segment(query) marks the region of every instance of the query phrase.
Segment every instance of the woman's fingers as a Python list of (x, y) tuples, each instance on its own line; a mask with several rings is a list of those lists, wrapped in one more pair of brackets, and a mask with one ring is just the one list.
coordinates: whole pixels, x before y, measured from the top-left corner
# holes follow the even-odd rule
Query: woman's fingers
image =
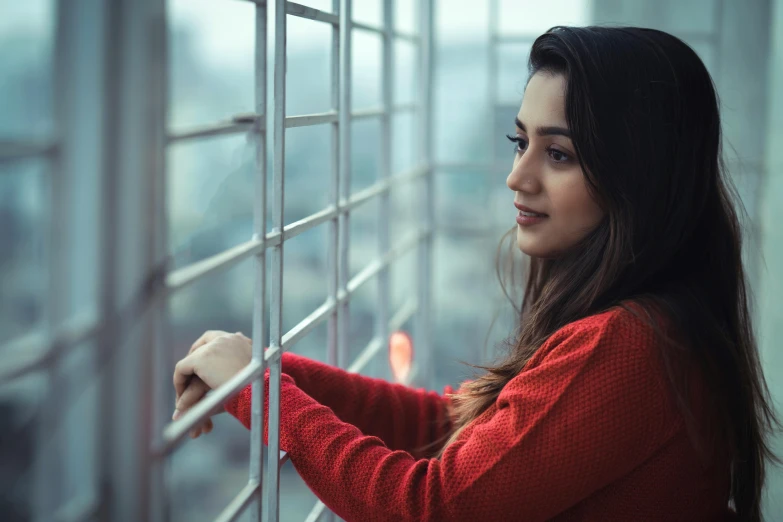
[(178, 418), (183, 413), (189, 409), (203, 398), (210, 389), (201, 379), (194, 375), (190, 380), (188, 385), (178, 397), (173, 418), (174, 419)]
[(227, 333), (222, 331), (216, 330), (209, 330), (200, 336), (192, 345), (189, 350), (188, 354), (192, 353), (202, 346), (208, 343), (219, 335), (225, 334)]
[(179, 361), (175, 366), (175, 370), (173, 376), (173, 383), (175, 388), (177, 400), (180, 398), (185, 391), (195, 371), (195, 360), (196, 354), (191, 354)]

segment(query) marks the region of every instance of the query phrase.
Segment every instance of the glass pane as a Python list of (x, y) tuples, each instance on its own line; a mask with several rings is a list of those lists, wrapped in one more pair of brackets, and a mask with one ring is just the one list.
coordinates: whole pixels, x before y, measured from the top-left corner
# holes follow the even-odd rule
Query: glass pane
[(351, 121), (351, 172), (350, 189), (352, 194), (375, 183), (379, 177), (379, 171), (381, 167), (380, 148), (380, 120), (376, 118)]
[(497, 88), (497, 99), (499, 103), (512, 105), (521, 103), (528, 77), (527, 62), (531, 48), (529, 44), (499, 44), (497, 48), (498, 69)]
[(417, 58), (416, 54), (417, 48), (415, 44), (407, 41), (400, 40), (395, 42), (394, 47), (394, 105), (415, 103), (416, 97), (416, 85), (418, 78), (416, 72)]
[(4, 517), (10, 520), (33, 520), (36, 510), (34, 506), (38, 504), (36, 494), (36, 470), (34, 463), (41, 449), (40, 428), (40, 415), (36, 414), (44, 402), (49, 384), (44, 375), (37, 373), (0, 385), (0, 413), (6, 428), (0, 431), (0, 461), (4, 463), (0, 471), (0, 507)]
[[(379, 208), (379, 195), (357, 207), (350, 215), (350, 232), (349, 253), (350, 277), (353, 277), (379, 257), (377, 234), (379, 230), (378, 216)], [(381, 223), (380, 226), (386, 226), (388, 223)], [(388, 215), (383, 218), (388, 220)]]
[(65, 387), (57, 392), (62, 396), (62, 424), (64, 447), (63, 457), (64, 461), (63, 492), (65, 502), (82, 499), (91, 494), (98, 494), (97, 475), (97, 437), (101, 424), (98, 417), (99, 405), (100, 368), (96, 366), (95, 343), (87, 343), (68, 351), (64, 358), (61, 370)]
[[(324, 223), (284, 242), (283, 290), (283, 330), (284, 334), (303, 320), (326, 301), (328, 294), (328, 283), (326, 261), (328, 230), (328, 225)], [(269, 276), (268, 280), (271, 284), (271, 268), (268, 264)]]
[(417, 135), (417, 125), (418, 117), (416, 113), (411, 111), (395, 113), (392, 117), (392, 175), (398, 174), (416, 166), (417, 145), (419, 138)]
[[(286, 129), (285, 188), (284, 222), (289, 224), (322, 210), (330, 203), (330, 196), (332, 172), (332, 156), (331, 137), (332, 129), (330, 125), (318, 125), (314, 126)], [(268, 200), (271, 206), (273, 188), (270, 182)], [(272, 179), (271, 168), (268, 172), (268, 182)]]
[[(394, 6), (394, 22), (395, 30), (410, 34), (418, 33), (415, 24), (417, 15), (415, 10), (419, 3), (414, 0), (396, 0), (393, 2)], [(436, 7), (437, 12), (439, 9), (439, 3)]]
[(438, 54), (439, 67), (436, 73), (434, 92), (434, 124), (435, 156), (437, 160), (451, 163), (458, 162), (468, 162), (472, 163), (490, 160), (492, 151), (487, 145), (487, 130), (489, 126), (487, 64), (487, 49), (469, 42), (462, 42), (442, 46)]
[(483, 361), (484, 344), (491, 320), (490, 288), (498, 285), (494, 279), (494, 255), (497, 244), (491, 243), (485, 238), (472, 237), (445, 231), (436, 236), (434, 249), (433, 290), (434, 331), (433, 338), (437, 340), (433, 357), (438, 362), (434, 368), (436, 385), (440, 391), (445, 384), (457, 385), (471, 374), (471, 368), (461, 364), (460, 360), (475, 364)]
[(332, 26), (324, 23), (287, 15), (287, 43), (286, 100), (286, 115), (296, 115), (325, 112), (332, 108), (331, 95), (331, 52)]
[(424, 187), (423, 178), (419, 177), (414, 180), (396, 184), (392, 187), (391, 194), (391, 206), (390, 229), (391, 243), (393, 247), (419, 227), (419, 218), (421, 215), (421, 200)]
[(481, 52), (485, 56), (482, 61), (486, 62), (486, 43), (488, 39), (489, 17), (489, 10), (486, 2), (479, 3), (462, 0), (438, 0), (435, 11), (436, 33), (441, 52), (453, 45), (463, 45)]
[(235, 114), (254, 112), (254, 73), (255, 5), (249, 2), (216, 2), (212, 0), (170, 0), (167, 4), (170, 23), (169, 32), (170, 58), (169, 83), (170, 125), (174, 130), (228, 120)]
[(381, 103), (381, 78), (382, 56), (382, 42), (379, 34), (356, 29), (352, 34), (353, 41), (351, 66), (352, 70), (351, 78), (352, 98), (351, 104), (353, 110), (379, 107)]
[(488, 177), (484, 172), (436, 172), (435, 177), (435, 214), (437, 222), (445, 228), (467, 228), (473, 230), (488, 226), (487, 211), (487, 197)]
[(243, 135), (234, 135), (195, 140), (173, 144), (167, 151), (168, 192), (169, 248), (174, 257), (174, 269), (205, 258), (252, 238), (254, 181), (254, 145)]
[(586, 25), (590, 19), (589, 2), (582, 0), (553, 0), (545, 4), (532, 0), (500, 0), (498, 18), (499, 34), (521, 34), (537, 36), (555, 25)]
[(42, 323), (45, 316), (49, 249), (47, 243), (47, 232), (50, 220), (47, 177), (50, 173), (47, 164), (43, 159), (0, 163), (0, 242), (3, 246), (0, 252), (0, 343), (21, 336)]
[(53, 133), (53, 110), (52, 106), (53, 80), (54, 1), (50, 0), (29, 0), (24, 2), (4, 2), (0, 19), (0, 69), (2, 76), (0, 83), (0, 137), (16, 138), (45, 136)]
[[(371, 278), (351, 296), (349, 303), (350, 320), (347, 351), (348, 355), (347, 366), (352, 364), (373, 338), (375, 331), (375, 325), (377, 309), (377, 278)], [(374, 369), (372, 364), (361, 371), (364, 374), (371, 374)]]
[(381, 27), (383, 23), (382, 5), (381, 0), (360, 0), (352, 3), (352, 19), (358, 22), (363, 23), (377, 27)]
[(696, 41), (688, 42), (686, 39), (686, 43), (691, 46), (698, 55), (714, 79), (717, 78), (718, 70), (715, 61), (715, 49), (714, 45), (706, 41)]

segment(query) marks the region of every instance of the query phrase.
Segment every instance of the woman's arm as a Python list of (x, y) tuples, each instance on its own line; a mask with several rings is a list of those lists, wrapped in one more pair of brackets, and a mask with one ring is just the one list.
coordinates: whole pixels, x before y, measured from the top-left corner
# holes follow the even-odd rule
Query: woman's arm
[[(666, 443), (678, 427), (663, 388), (661, 374), (650, 362), (651, 338), (640, 338), (610, 324), (586, 330), (577, 330), (557, 343), (536, 365), (518, 375), (503, 389), (496, 403), (462, 433), (459, 439), (446, 449), (441, 459), (417, 459), (408, 452), (391, 450), (379, 438), (366, 435), (298, 388), (292, 377), (283, 373), (281, 383), (280, 448), (287, 451), (294, 466), (313, 492), (338, 515), (348, 521), (396, 521), (517, 520), (540, 521), (551, 519), (636, 468)], [(264, 415), (268, 416), (268, 405), (265, 400)]]
[[(454, 392), (450, 386), (445, 387), (444, 396), (421, 388), (415, 390), (409, 387), (357, 374), (286, 351), (281, 357), (282, 371), (291, 376), (304, 392), (332, 410), (342, 420), (356, 426), (365, 434), (379, 437), (389, 448), (404, 450), (416, 455), (423, 455), (438, 449), (438, 441), (451, 431), (450, 400), (446, 394)], [(178, 363), (174, 378), (179, 412), (184, 411), (200, 400), (209, 390), (218, 386), (251, 360), (251, 340), (241, 334), (214, 330), (205, 332), (190, 348), (188, 356)], [(249, 428), (251, 387), (247, 386), (227, 404), (241, 421)], [(192, 436), (211, 431), (212, 426), (209, 420), (202, 427), (194, 429)]]
[[(379, 437), (390, 449), (407, 451), (415, 455), (422, 453), (417, 448), (432, 443), (450, 432), (453, 424), (448, 414), (450, 399), (445, 395), (454, 392), (450, 386), (445, 387), (443, 395), (422, 388), (414, 389), (404, 385), (345, 371), (345, 370), (286, 351), (282, 356), (282, 372), (292, 377), (300, 389), (319, 403), (331, 409), (339, 419), (355, 426), (364, 434)], [(226, 405), (227, 410), (231, 411), (245, 426), (250, 427), (250, 388), (249, 386)], [(434, 445), (429, 451), (435, 451)]]

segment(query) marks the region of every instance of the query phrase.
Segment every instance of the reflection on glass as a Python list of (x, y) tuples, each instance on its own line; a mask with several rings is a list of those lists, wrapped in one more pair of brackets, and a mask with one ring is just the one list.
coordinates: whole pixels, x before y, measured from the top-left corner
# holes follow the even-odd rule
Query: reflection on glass
[(169, 248), (174, 257), (174, 267), (180, 267), (205, 258), (248, 240), (252, 237), (255, 151), (254, 145), (244, 134), (186, 141), (172, 145), (167, 149), (168, 193)]

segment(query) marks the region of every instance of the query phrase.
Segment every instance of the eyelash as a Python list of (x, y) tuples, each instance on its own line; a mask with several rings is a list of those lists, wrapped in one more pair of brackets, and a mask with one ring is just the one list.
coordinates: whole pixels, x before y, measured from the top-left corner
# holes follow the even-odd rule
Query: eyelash
[[(552, 158), (555, 162), (560, 163), (565, 163), (571, 160), (571, 156), (570, 155), (559, 150), (555, 149), (550, 146), (545, 149), (551, 157), (553, 153), (561, 154), (560, 155), (566, 159), (559, 160), (555, 160), (555, 158)], [(525, 152), (520, 149), (520, 143), (528, 143), (522, 137), (516, 136), (506, 135), (509, 141), (516, 144), (514, 148), (514, 153), (516, 154)]]

